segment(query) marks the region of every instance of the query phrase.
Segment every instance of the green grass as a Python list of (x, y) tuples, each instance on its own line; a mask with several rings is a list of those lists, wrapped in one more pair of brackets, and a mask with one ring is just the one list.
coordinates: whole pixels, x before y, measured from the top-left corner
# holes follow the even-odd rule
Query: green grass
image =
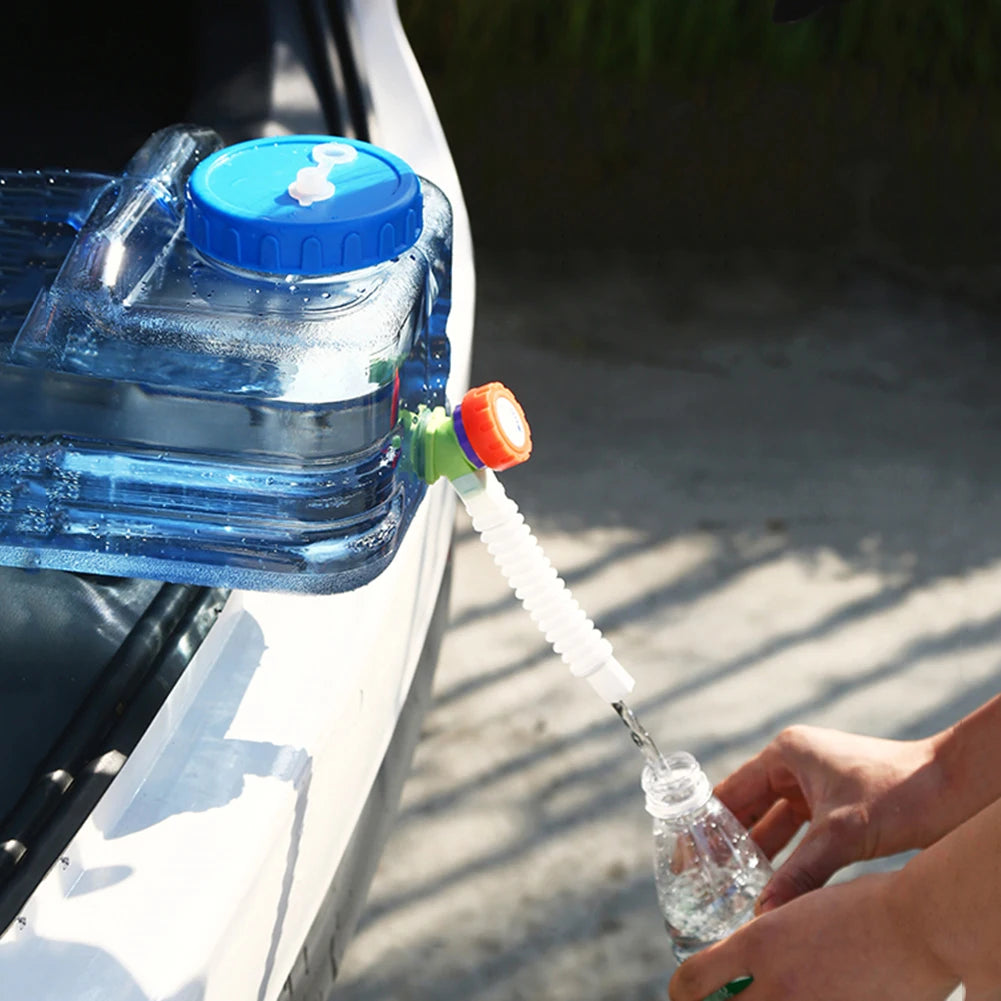
[(597, 232), (607, 244), (633, 247), (844, 246), (873, 237), (900, 248), (901, 258), (946, 268), (963, 261), (1001, 260), (1001, 29), (1001, 0), (849, 0), (797, 25), (776, 25), (771, 20), (771, 0), (399, 0), (404, 26), (426, 75), (452, 144), (481, 243), (504, 245), (588, 243)]
[(608, 78), (645, 78), (657, 76), (696, 80), (752, 64), (767, 76), (793, 78), (841, 63), (879, 67), (887, 80), (908, 85), (962, 88), (997, 84), (1001, 75), (1001, 0), (851, 0), (795, 25), (772, 24), (769, 0), (400, 0), (400, 10), (409, 35), (428, 73), (488, 75), (526, 68), (576, 71)]

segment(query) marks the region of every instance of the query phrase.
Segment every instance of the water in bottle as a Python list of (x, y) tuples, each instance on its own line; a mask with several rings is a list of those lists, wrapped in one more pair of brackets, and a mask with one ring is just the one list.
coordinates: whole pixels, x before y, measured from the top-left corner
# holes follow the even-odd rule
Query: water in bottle
[(645, 767), (642, 779), (647, 811), (653, 816), (655, 882), (659, 904), (676, 958), (680, 962), (709, 945), (728, 936), (753, 917), (753, 905), (773, 873), (769, 861), (732, 814), (714, 795), (705, 774), (692, 756), (682, 751), (665, 757), (666, 768)]

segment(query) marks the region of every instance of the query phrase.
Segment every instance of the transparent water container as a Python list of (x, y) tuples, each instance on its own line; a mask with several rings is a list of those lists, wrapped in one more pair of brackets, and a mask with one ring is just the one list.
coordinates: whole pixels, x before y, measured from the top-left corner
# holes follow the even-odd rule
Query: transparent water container
[(246, 588), (324, 593), (356, 587), (375, 577), (392, 559), (426, 487), (402, 456), (406, 444), (402, 414), (443, 403), (449, 356), (445, 325), (450, 302), (451, 212), (445, 195), (392, 154), (359, 141), (326, 136), (286, 136), (227, 147), (209, 130), (176, 126), (152, 137), (119, 177), (72, 173), (0, 172), (0, 563)]

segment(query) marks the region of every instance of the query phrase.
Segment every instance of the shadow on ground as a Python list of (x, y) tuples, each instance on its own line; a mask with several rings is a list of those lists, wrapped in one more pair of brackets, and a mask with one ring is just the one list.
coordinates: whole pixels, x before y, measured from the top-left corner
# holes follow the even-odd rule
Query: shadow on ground
[[(1001, 536), (994, 527), (1001, 494), (1001, 406), (994, 391), (1001, 361), (991, 315), (896, 281), (831, 262), (485, 257), (481, 277), (475, 380), (500, 379), (517, 390), (532, 423), (537, 448), (531, 463), (504, 476), (551, 558), (637, 679), (634, 706), (662, 746), (693, 751), (716, 780), (785, 725), (802, 721), (903, 738), (934, 732), (995, 693), (1001, 678)], [(579, 998), (637, 1001), (662, 997), (672, 965), (653, 897), (648, 823), (638, 789), (639, 761), (617, 719), (551, 655), (500, 579), (462, 516), (457, 537), (454, 618), (438, 675), (437, 696), (365, 919), (339, 983), (338, 1001)]]

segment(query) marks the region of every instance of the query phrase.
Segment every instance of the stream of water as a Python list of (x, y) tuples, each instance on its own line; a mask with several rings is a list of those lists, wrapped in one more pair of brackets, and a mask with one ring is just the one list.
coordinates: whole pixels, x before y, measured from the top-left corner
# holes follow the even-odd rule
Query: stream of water
[(665, 772), (669, 770), (668, 764), (650, 734), (640, 722), (634, 711), (622, 700), (611, 704), (613, 708), (627, 728), (633, 742), (645, 756), (647, 762), (655, 772)]

